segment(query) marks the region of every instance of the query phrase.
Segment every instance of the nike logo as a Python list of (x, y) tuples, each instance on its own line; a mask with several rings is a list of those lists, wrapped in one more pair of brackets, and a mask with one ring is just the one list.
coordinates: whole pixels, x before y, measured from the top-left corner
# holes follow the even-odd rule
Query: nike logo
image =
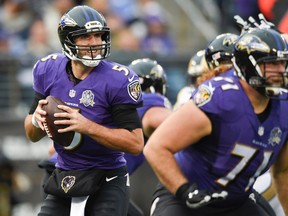
[(119, 176), (114, 176), (110, 178), (106, 177), (106, 182), (108, 182), (118, 177)]
[(129, 83), (130, 82), (134, 79), (135, 75), (134, 75), (130, 78), (128, 78)]

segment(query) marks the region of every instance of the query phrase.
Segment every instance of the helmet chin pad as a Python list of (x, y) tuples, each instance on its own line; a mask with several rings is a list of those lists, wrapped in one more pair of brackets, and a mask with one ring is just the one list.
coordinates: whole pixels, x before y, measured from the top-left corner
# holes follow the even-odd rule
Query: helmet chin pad
[[(100, 62), (102, 58), (101, 55), (98, 55), (94, 58), (92, 58), (88, 56), (83, 56), (83, 58), (79, 60), (86, 66), (89, 67), (94, 67), (98, 66), (98, 65)], [(89, 60), (90, 59), (92, 60)]]
[(284, 88), (276, 87), (266, 87), (265, 90), (266, 96), (272, 99), (285, 100), (287, 100), (288, 98), (288, 90)]
[(269, 96), (278, 96), (280, 93), (280, 88), (278, 87), (266, 87), (265, 90), (266, 95)]
[(73, 55), (72, 61), (73, 60), (81, 61), (85, 66), (90, 67), (94, 67), (98, 66), (102, 58), (101, 55), (98, 55), (94, 58), (88, 57), (90, 56), (84, 56), (81, 58), (79, 58)]

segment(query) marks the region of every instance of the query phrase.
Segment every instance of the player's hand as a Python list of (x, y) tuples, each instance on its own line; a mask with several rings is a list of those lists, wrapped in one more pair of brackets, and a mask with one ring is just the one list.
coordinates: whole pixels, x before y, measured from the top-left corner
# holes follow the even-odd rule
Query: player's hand
[(48, 103), (47, 100), (43, 99), (41, 100), (39, 100), (38, 104), (33, 114), (32, 119), (32, 124), (37, 128), (41, 128), (42, 131), (44, 131), (44, 127), (43, 123), (45, 122), (45, 118), (44, 116), (46, 115), (46, 111), (44, 111), (42, 107), (44, 107), (42, 106)]
[(58, 108), (66, 112), (63, 112), (55, 113), (54, 116), (60, 118), (64, 118), (64, 120), (56, 120), (54, 123), (57, 125), (67, 125), (67, 127), (63, 128), (58, 130), (59, 133), (63, 133), (71, 131), (74, 131), (80, 133), (86, 133), (90, 125), (88, 124), (92, 122), (92, 121), (88, 119), (81, 114), (80, 113), (78, 109), (74, 109), (68, 106), (64, 105), (58, 105)]
[(182, 186), (180, 188), (182, 187), (182, 191), (177, 190), (176, 195), (179, 198), (190, 208), (197, 208), (210, 204), (214, 202), (223, 200), (227, 197), (228, 193), (225, 191), (213, 191), (203, 190), (199, 190), (196, 184), (191, 184), (187, 184)]

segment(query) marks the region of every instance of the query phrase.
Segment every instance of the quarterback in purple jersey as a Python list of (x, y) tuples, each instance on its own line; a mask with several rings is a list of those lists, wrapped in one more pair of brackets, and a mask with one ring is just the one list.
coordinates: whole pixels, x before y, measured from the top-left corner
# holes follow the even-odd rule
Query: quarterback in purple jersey
[[(136, 109), (141, 121), (143, 122), (142, 127), (143, 127), (144, 137), (145, 143), (151, 134), (159, 125), (171, 112), (171, 104), (169, 100), (164, 96), (166, 91), (166, 83), (167, 81), (166, 74), (162, 66), (157, 63), (157, 61), (146, 58), (142, 59), (137, 59), (131, 62), (129, 68), (136, 72), (139, 77), (140, 81), (141, 88), (143, 92), (142, 99), (143, 97), (143, 106)], [(131, 175), (145, 160), (143, 153), (140, 153), (138, 156), (126, 153), (124, 156), (126, 160), (129, 174)], [(144, 215), (141, 209), (137, 206), (131, 200), (130, 202), (128, 216)], [(55, 158), (57, 157), (57, 153), (54, 153), (48, 161), (44, 160), (39, 163), (40, 168), (51, 168), (51, 163), (53, 169)], [(50, 165), (47, 167), (45, 165)], [(50, 172), (49, 176), (52, 174)]]
[(129, 179), (124, 153), (138, 155), (142, 151), (144, 144), (143, 134), (139, 117), (137, 113), (137, 108), (142, 106), (142, 94), (138, 75), (127, 67), (104, 59), (109, 56), (111, 43), (110, 38), (110, 31), (103, 16), (93, 8), (86, 6), (76, 6), (63, 15), (59, 23), (58, 30), (59, 39), (62, 45), (63, 53), (52, 54), (38, 61), (33, 68), (35, 98), (25, 122), (26, 135), (31, 141), (36, 142), (45, 136), (43, 124), (46, 113), (41, 107), (48, 102), (44, 98), (51, 95), (64, 101), (66, 105), (57, 106), (65, 112), (54, 114), (55, 117), (65, 118), (68, 120), (58, 120), (53, 123), (68, 126), (57, 131), (61, 133), (75, 131), (74, 138), (70, 145), (65, 147), (54, 142), (54, 147), (58, 155), (55, 170), (44, 186), (44, 191), (48, 194), (38, 215), (85, 215), (113, 215), (127, 216), (129, 200)]
[(257, 177), (272, 168), (278, 195), (287, 215), (288, 211), (288, 184), (287, 180), (288, 172), (288, 146), (287, 141), (288, 137), (287, 94), (287, 74), (288, 52), (287, 44), (279, 32), (271, 29), (254, 29), (245, 33), (238, 38), (234, 47), (234, 56), (232, 60), (237, 76), (218, 76), (209, 80), (200, 85), (194, 93), (191, 100), (174, 113), (158, 127), (149, 139), (144, 149), (144, 155), (162, 184), (154, 194), (154, 199), (151, 209), (151, 215), (179, 215), (183, 216), (230, 215), (270, 215), (265, 210), (256, 204), (253, 189), (253, 185)]
[[(55, 54), (46, 59), (41, 60), (34, 66), (34, 78), (36, 81), (34, 84), (34, 90), (39, 93), (45, 96), (50, 95), (60, 98), (69, 106), (78, 110), (81, 110), (81, 114), (92, 121), (109, 128), (116, 128), (118, 127), (113, 120), (113, 116), (106, 109), (119, 104), (129, 104), (137, 106), (139, 103), (140, 96), (139, 92), (133, 92), (133, 85), (140, 85), (134, 74), (130, 70), (130, 76), (126, 77), (123, 73), (119, 72), (118, 68), (124, 68), (124, 66), (103, 60), (99, 64), (89, 75), (87, 80), (85, 79), (76, 85), (70, 81), (66, 71), (66, 66), (69, 60), (62, 54)], [(81, 135), (81, 142), (77, 143), (73, 146), (64, 147), (60, 145), (55, 145), (55, 148), (59, 155), (56, 167), (66, 170), (75, 169), (83, 169), (96, 168), (111, 169), (120, 167), (126, 164), (123, 158), (123, 152), (110, 149), (100, 144), (92, 138), (86, 135)], [(74, 153), (75, 155), (86, 155), (79, 158), (73, 158)], [(77, 148), (77, 151), (69, 151), (69, 149), (74, 149)], [(130, 83), (129, 78), (135, 78)], [(107, 93), (108, 98), (105, 97)]]

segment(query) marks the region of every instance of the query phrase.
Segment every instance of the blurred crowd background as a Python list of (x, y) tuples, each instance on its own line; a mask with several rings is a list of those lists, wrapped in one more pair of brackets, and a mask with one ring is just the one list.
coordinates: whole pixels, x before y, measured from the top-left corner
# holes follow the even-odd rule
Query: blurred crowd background
[[(246, 19), (250, 16), (257, 18), (259, 12), (263, 13), (268, 20), (274, 22), (282, 32), (288, 33), (288, 0), (147, 0), (0, 0), (0, 216), (29, 216), (36, 215), (41, 201), (41, 180), (44, 172), (36, 165), (39, 161), (47, 157), (47, 150), (51, 140), (46, 139), (36, 144), (29, 143), (25, 137), (23, 126), (23, 121), (28, 111), (33, 97), (32, 82), (32, 69), (37, 60), (49, 54), (56, 52), (61, 52), (61, 46), (58, 39), (57, 30), (58, 23), (62, 14), (75, 5), (82, 4), (90, 5), (103, 14), (111, 30), (112, 42), (111, 60), (127, 65), (135, 58), (148, 57), (155, 59), (164, 67), (168, 76), (168, 88), (167, 97), (174, 103), (179, 90), (188, 83), (186, 73), (189, 59), (199, 50), (205, 48), (209, 41), (219, 34), (228, 32), (238, 34), (240, 30), (234, 21), (233, 16), (237, 14)], [(152, 193), (156, 178), (145, 163), (132, 177), (132, 196), (136, 203), (148, 214)]]

